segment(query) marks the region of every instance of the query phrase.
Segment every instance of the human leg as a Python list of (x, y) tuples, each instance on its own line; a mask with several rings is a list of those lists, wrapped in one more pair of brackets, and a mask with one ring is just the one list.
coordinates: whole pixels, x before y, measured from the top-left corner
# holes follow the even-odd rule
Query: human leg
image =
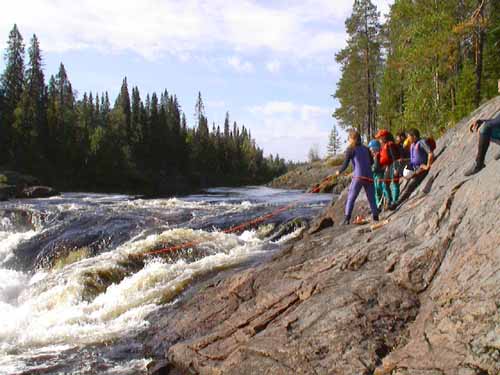
[(397, 202), (390, 207), (391, 209), (395, 209), (411, 196), (411, 195), (418, 187), (423, 180), (424, 180), (428, 173), (427, 171), (424, 172), (419, 174), (413, 178), (409, 181), (406, 188), (399, 198)]
[(365, 182), (363, 186), (371, 209), (373, 219), (377, 221), (379, 220), (377, 204), (376, 205), (375, 194), (375, 189), (373, 184), (366, 182)]
[[(491, 139), (491, 142), (495, 143), (499, 145), (500, 145), (500, 126), (497, 126), (493, 128)], [(494, 159), (496, 160), (500, 160), (500, 151), (496, 154), (494, 155)]]
[(357, 197), (362, 187), (362, 183), (363, 183), (360, 179), (354, 178), (353, 179), (349, 188), (347, 200), (345, 208), (345, 224), (348, 224), (351, 218), (352, 212), (354, 208), (354, 204)]
[(380, 208), (382, 203), (383, 195), (383, 193), (382, 182), (380, 181), (381, 177), (382, 176), (374, 175), (374, 182), (375, 198), (376, 204), (378, 208)]
[(391, 168), (391, 184), (390, 182), (391, 195), (392, 201), (391, 199), (391, 204), (397, 202), (399, 198), (400, 193), (399, 176), (395, 165), (394, 164)]
[[(477, 173), (482, 170), (485, 166), (484, 162), (485, 158), (491, 139), (491, 131), (486, 124), (480, 128), (478, 139), (478, 144), (476, 157), (474, 165), (469, 168), (464, 174), (464, 176), (470, 176)], [(482, 133), (483, 128), (487, 129)]]

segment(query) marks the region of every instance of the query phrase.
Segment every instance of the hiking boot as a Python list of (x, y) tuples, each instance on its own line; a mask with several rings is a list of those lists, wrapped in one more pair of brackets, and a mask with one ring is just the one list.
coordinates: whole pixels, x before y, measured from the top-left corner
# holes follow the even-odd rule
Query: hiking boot
[(490, 142), (490, 138), (486, 135), (480, 134), (478, 144), (477, 156), (476, 157), (475, 164), (464, 173), (464, 176), (468, 177), (477, 173), (482, 170), (485, 166), (484, 162), (485, 158)]
[(464, 176), (466, 177), (471, 176), (477, 173), (482, 170), (485, 166), (484, 163), (480, 164), (476, 163), (478, 162), (476, 161), (473, 166), (472, 166), (467, 170), (465, 171)]
[(342, 221), (342, 225), (349, 225), (350, 223), (350, 219), (349, 217), (345, 217), (343, 223)]
[(373, 215), (373, 221), (378, 222), (379, 220), (379, 216), (377, 215)]
[(397, 210), (395, 209), (399, 206), (398, 205), (397, 203), (393, 203), (389, 205), (388, 209), (391, 211)]

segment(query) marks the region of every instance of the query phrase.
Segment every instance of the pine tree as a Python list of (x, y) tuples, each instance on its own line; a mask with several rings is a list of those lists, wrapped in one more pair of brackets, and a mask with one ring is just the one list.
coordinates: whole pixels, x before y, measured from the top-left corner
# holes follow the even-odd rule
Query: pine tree
[(127, 77), (124, 77), (120, 91), (120, 93), (117, 99), (117, 106), (122, 110), (125, 117), (126, 135), (127, 142), (131, 143), (130, 142), (132, 138), (131, 114), (131, 105), (129, 92), (128, 90)]
[(0, 145), (3, 151), (0, 157), (0, 162), (7, 162), (10, 160), (15, 159), (14, 155), (9, 155), (7, 151), (12, 151), (12, 128), (14, 121), (14, 113), (21, 99), (24, 82), (24, 57), (25, 49), (23, 39), (15, 23), (9, 34), (8, 45), (4, 55), (5, 57), (6, 66), (4, 71), (0, 78), (0, 85), (3, 92), (3, 107), (0, 129)]
[(28, 52), (29, 59), (28, 66), (24, 75), (25, 79), (23, 86), (23, 90), (19, 104), (14, 126), (16, 130), (15, 136), (17, 149), (15, 151), (18, 156), (16, 159), (18, 167), (30, 171), (37, 164), (35, 159), (41, 159), (42, 155), (47, 143), (48, 138), (46, 121), (47, 119), (47, 98), (44, 78), (44, 74), (42, 70), (42, 58), (38, 40), (35, 34), (33, 35)]
[(327, 147), (327, 152), (328, 156), (332, 157), (336, 156), (339, 152), (341, 147), (341, 141), (336, 125), (334, 125), (331, 131), (329, 139), (329, 143)]
[(346, 26), (348, 37), (347, 46), (336, 54), (336, 61), (341, 65), (342, 75), (338, 83), (335, 97), (340, 101), (340, 107), (335, 112), (335, 116), (342, 127), (355, 127), (364, 135), (371, 138), (377, 127), (378, 84), (381, 66), (381, 26), (379, 20), (380, 16), (375, 5), (369, 0), (355, 0), (353, 7), (352, 15), (346, 21)]

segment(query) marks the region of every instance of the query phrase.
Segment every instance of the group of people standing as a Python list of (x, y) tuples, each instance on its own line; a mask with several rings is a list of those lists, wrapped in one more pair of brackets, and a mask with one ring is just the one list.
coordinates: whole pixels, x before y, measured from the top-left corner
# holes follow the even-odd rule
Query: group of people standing
[[(337, 176), (344, 172), (352, 162), (353, 174), (346, 203), (344, 224), (350, 224), (355, 202), (362, 188), (364, 189), (371, 209), (373, 220), (378, 221), (380, 212), (384, 209), (394, 210), (404, 202), (415, 190), (428, 174), (435, 158), (434, 151), (437, 143), (431, 138), (421, 138), (419, 130), (414, 128), (407, 132), (398, 133), (395, 138), (387, 129), (380, 129), (373, 140), (368, 143), (368, 147), (363, 145), (360, 134), (357, 130), (353, 129), (348, 132), (348, 145), (345, 155), (345, 159), (340, 169), (336, 172)], [(465, 171), (464, 176), (470, 176), (477, 173), (485, 167), (484, 161), (490, 142), (500, 143), (500, 112), (493, 120), (475, 120), (470, 127), (470, 132), (478, 132), (478, 147), (476, 159), (473, 165)], [(406, 179), (407, 183), (403, 193), (400, 192), (400, 179)], [(493, 158), (500, 161), (500, 152)]]
[[(353, 129), (348, 132), (348, 145), (344, 162), (337, 172), (338, 176), (348, 168), (350, 162), (353, 166), (353, 179), (349, 190), (345, 212), (344, 224), (350, 224), (355, 201), (362, 188), (365, 190), (371, 209), (373, 220), (378, 222), (379, 214), (383, 208), (394, 210), (405, 200), (406, 200), (426, 176), (434, 160), (435, 142), (431, 139), (421, 139), (418, 129), (411, 129), (407, 134), (403, 132), (399, 133), (395, 137), (386, 129), (379, 130), (374, 139), (370, 141), (367, 147), (362, 144), (361, 137), (357, 130)], [(403, 177), (409, 181), (404, 192), (400, 195), (400, 181)]]

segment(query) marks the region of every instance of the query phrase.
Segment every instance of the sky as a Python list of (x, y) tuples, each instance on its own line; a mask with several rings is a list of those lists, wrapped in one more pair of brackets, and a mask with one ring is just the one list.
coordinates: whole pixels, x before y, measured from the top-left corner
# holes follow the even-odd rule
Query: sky
[[(208, 122), (222, 125), (227, 110), (231, 120), (250, 129), (253, 137), (266, 154), (278, 154), (288, 160), (305, 161), (312, 146), (324, 157), (330, 132), (335, 122), (332, 114), (338, 103), (332, 98), (341, 70), (335, 63), (334, 54), (346, 44), (345, 20), (351, 12), (353, 0), (140, 0), (80, 0), (76, 2), (63, 0), (4, 1), (0, 15), (0, 47), (3, 55), (10, 30), (16, 22), (27, 46), (33, 33), (37, 35), (42, 49), (46, 77), (56, 73), (60, 62), (64, 63), (74, 89), (82, 96), (84, 92), (109, 92), (113, 101), (126, 75), (129, 86), (138, 86), (143, 98), (149, 93), (166, 90), (177, 96), (191, 126), (193, 122), (194, 107), (198, 92), (202, 93)], [(382, 15), (387, 14), (392, 0), (373, 0)], [(0, 62), (0, 72), (5, 68), (3, 57)]]

